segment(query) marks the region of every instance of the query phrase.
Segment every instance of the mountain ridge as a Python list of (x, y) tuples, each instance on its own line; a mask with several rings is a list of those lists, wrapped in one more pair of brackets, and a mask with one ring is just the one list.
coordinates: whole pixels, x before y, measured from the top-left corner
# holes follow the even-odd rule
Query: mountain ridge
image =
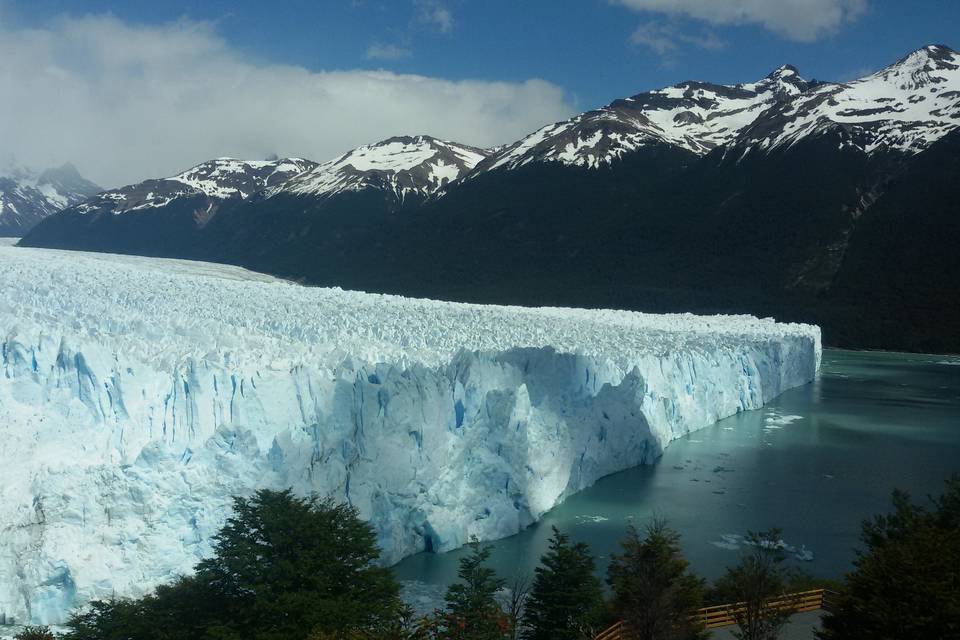
[(39, 173), (20, 167), (11, 167), (5, 176), (0, 175), (0, 237), (15, 237), (23, 235), (44, 218), (64, 208), (78, 203), (101, 190), (99, 186), (83, 178), (72, 164), (67, 163), (61, 166), (47, 169)]
[[(953, 154), (960, 153), (960, 56), (947, 46), (929, 45), (858, 81), (838, 83), (804, 80), (795, 67), (783, 65), (755, 83), (720, 85), (687, 81), (610, 103), (608, 106), (547, 126), (497, 150), (482, 150), (425, 136), (394, 137), (347, 153), (238, 201), (201, 224), (191, 218), (174, 232), (164, 223), (184, 214), (168, 207), (132, 216), (84, 216), (77, 206), (45, 221), (23, 240), (24, 244), (225, 261), (308, 283), (470, 302), (615, 307), (649, 311), (745, 312), (823, 324), (828, 344), (872, 348), (960, 350), (960, 332), (945, 331), (960, 316), (944, 293), (950, 287), (933, 287), (931, 301), (896, 310), (893, 298), (878, 284), (844, 271), (853, 268), (848, 249), (853, 246), (861, 266), (865, 236), (860, 231), (893, 184), (902, 198), (904, 179), (918, 180), (916, 166), (930, 147), (947, 167)], [(906, 253), (902, 267), (910, 274), (931, 274), (930, 260), (948, 265), (942, 280), (960, 282), (951, 262), (941, 259), (959, 241), (950, 226), (941, 237), (932, 236), (927, 254)], [(895, 335), (888, 325), (862, 317), (873, 294), (887, 302), (890, 314), (918, 327), (925, 339)], [(946, 184), (917, 216), (936, 218), (940, 209), (949, 210), (950, 193), (960, 196), (954, 175), (938, 174)], [(903, 244), (911, 221), (883, 214), (895, 228), (866, 231), (879, 243)], [(836, 296), (859, 286), (856, 305)], [(930, 317), (929, 309), (944, 307), (944, 318)]]

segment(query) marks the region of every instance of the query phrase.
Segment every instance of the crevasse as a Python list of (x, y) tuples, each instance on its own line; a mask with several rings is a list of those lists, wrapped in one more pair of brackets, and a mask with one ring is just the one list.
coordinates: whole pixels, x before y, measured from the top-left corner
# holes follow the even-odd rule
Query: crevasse
[(387, 563), (422, 550), (447, 551), (476, 536), (491, 540), (516, 533), (568, 496), (610, 473), (655, 460), (670, 440), (739, 411), (751, 409), (816, 375), (820, 357), (819, 329), (745, 317), (657, 316), (626, 312), (465, 305), (296, 286), (231, 267), (178, 261), (0, 247), (0, 322), (3, 369), (0, 384), (0, 616), (22, 622), (57, 622), (89, 598), (138, 594), (191, 569), (230, 510), (230, 497), (266, 487), (331, 494), (354, 505), (374, 524)]

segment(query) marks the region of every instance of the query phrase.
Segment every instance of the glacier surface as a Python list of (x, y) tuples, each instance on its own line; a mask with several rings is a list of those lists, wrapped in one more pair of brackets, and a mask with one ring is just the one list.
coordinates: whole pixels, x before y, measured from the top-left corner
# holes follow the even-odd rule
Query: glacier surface
[(98, 596), (136, 595), (191, 569), (230, 510), (230, 497), (265, 487), (315, 491), (349, 501), (374, 524), (387, 562), (421, 551), (454, 549), (473, 536), (490, 540), (515, 533), (568, 496), (610, 473), (655, 460), (669, 441), (738, 411), (755, 409), (787, 388), (812, 380), (821, 362), (819, 328), (740, 316), (650, 315), (630, 312), (467, 305), (299, 286), (233, 267), (183, 261), (0, 246), (0, 321), (3, 371), (0, 377), (0, 621), (61, 622), (72, 608)]

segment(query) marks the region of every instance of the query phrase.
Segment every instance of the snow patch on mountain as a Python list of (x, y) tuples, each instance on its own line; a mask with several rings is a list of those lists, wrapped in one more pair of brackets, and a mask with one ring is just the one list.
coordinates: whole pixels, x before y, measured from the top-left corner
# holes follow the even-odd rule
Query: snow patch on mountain
[(195, 166), (179, 174), (164, 179), (152, 179), (105, 192), (73, 208), (77, 212), (83, 214), (96, 214), (107, 213), (118, 214), (149, 209), (159, 209), (185, 198), (199, 199), (206, 203), (201, 206), (211, 209), (219, 202), (236, 199), (244, 199), (261, 190), (285, 181), (317, 165), (312, 161), (295, 158), (258, 161), (219, 158)]
[(550, 124), (492, 154), (467, 177), (474, 177), (496, 169), (512, 169), (539, 162), (556, 162), (566, 165), (593, 168), (605, 167), (643, 147), (665, 144), (700, 156), (720, 147), (735, 148), (738, 155), (789, 146), (809, 136), (836, 130), (843, 134), (842, 147), (854, 147), (868, 154), (881, 148), (917, 153), (960, 125), (960, 55), (943, 45), (931, 45), (916, 51), (883, 70), (849, 83), (807, 82), (793, 66), (784, 65), (758, 82), (730, 85), (690, 82), (636, 95), (558, 123)]
[(960, 54), (942, 45), (931, 45), (913, 52), (896, 63), (863, 78), (847, 83), (821, 83), (791, 101), (777, 105), (752, 127), (744, 131), (737, 145), (742, 153), (788, 147), (805, 138), (832, 131), (838, 131), (842, 137), (841, 148), (850, 147), (869, 153), (879, 149), (891, 149), (909, 153), (918, 153), (960, 125)]
[(400, 204), (411, 196), (428, 197), (475, 167), (487, 154), (483, 150), (426, 136), (402, 136), (388, 139), (378, 143), (357, 148), (267, 192), (266, 198), (278, 195), (311, 196), (326, 198), (340, 194), (374, 188), (393, 194)]
[(99, 192), (101, 188), (80, 176), (75, 167), (69, 163), (60, 167), (47, 170), (39, 174), (22, 167), (10, 167), (0, 175), (0, 236), (22, 236), (41, 220), (66, 207), (77, 203)]
[(19, 621), (52, 622), (91, 598), (139, 594), (183, 572), (210, 552), (210, 538), (230, 511), (230, 497), (265, 487), (315, 491), (348, 501), (373, 523), (387, 562), (427, 549), (449, 551), (476, 536), (488, 540), (516, 533), (571, 494), (616, 471), (655, 460), (669, 441), (738, 411), (757, 408), (789, 387), (810, 381), (821, 362), (819, 328), (740, 316), (649, 315), (631, 312), (457, 304), (298, 286), (228, 265), (0, 246), (0, 332), (3, 374), (0, 378), (0, 614)]
[(532, 163), (548, 161), (589, 168), (605, 166), (644, 146), (662, 144), (678, 147), (700, 156), (735, 139), (739, 132), (772, 105), (791, 98), (806, 90), (809, 85), (792, 66), (783, 66), (757, 82), (733, 85), (718, 85), (700, 82), (688, 82), (618, 100), (603, 108), (581, 114), (567, 121), (545, 126), (521, 140), (501, 150), (479, 166), (471, 176), (502, 168), (512, 169)]

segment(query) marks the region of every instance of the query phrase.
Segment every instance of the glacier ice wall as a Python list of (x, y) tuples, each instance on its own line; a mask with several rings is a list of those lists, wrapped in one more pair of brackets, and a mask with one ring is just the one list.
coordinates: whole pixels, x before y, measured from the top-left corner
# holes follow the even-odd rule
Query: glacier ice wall
[(820, 329), (741, 316), (719, 317), (466, 305), (297, 286), (224, 265), (0, 246), (0, 618), (41, 623), (61, 621), (72, 607), (101, 596), (138, 594), (189, 570), (210, 549), (209, 540), (229, 512), (230, 497), (266, 487), (322, 492), (350, 501), (375, 525), (386, 561), (424, 550), (449, 551), (474, 536), (488, 540), (516, 533), (570, 494), (610, 473), (654, 460), (670, 440), (742, 410), (757, 408), (787, 388), (810, 381), (820, 365)]

